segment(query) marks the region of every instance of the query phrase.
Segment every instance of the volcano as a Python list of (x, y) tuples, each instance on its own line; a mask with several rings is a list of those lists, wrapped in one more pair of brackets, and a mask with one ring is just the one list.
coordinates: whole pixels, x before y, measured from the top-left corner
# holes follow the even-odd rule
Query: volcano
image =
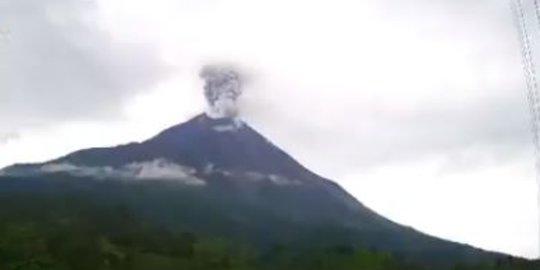
[[(230, 236), (263, 246), (283, 242), (299, 244), (303, 243), (334, 244), (344, 243), (377, 249), (429, 261), (479, 261), (495, 259), (498, 255), (468, 246), (443, 240), (423, 234), (411, 228), (397, 224), (379, 215), (362, 204), (335, 183), (310, 171), (241, 120), (228, 118), (215, 119), (202, 114), (185, 123), (174, 126), (145, 141), (107, 148), (96, 148), (78, 151), (57, 159), (38, 164), (19, 164), (4, 169), (0, 193), (30, 190), (34, 192), (72, 192), (76, 195), (81, 189), (104, 201), (123, 201), (160, 226)], [(136, 197), (131, 189), (137, 186), (139, 190)]]

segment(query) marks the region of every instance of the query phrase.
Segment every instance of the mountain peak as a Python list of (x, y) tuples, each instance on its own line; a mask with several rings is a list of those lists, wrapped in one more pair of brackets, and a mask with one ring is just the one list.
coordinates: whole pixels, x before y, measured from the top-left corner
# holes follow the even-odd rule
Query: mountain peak
[(159, 152), (164, 157), (186, 165), (201, 169), (210, 164), (218, 168), (233, 171), (254, 172), (266, 174), (273, 174), (296, 178), (304, 178), (308, 171), (290, 156), (256, 131), (247, 124), (238, 118), (213, 118), (205, 114), (201, 114), (188, 121), (165, 130), (149, 140), (141, 144)]
[(171, 127), (151, 138), (140, 143), (131, 143), (113, 147), (84, 149), (44, 163), (12, 166), (3, 170), (4, 174), (27, 174), (59, 172), (88, 175), (96, 172), (100, 175), (123, 176), (131, 174), (133, 168), (146, 168), (155, 165), (162, 169), (164, 164), (170, 164), (166, 170), (184, 167), (197, 172), (205, 172), (210, 168), (233, 173), (253, 173), (303, 181), (309, 181), (314, 175), (283, 151), (277, 147), (237, 117), (214, 118), (206, 114), (201, 114), (188, 121)]
[(239, 131), (244, 128), (249, 128), (245, 122), (241, 118), (237, 116), (233, 117), (216, 117), (210, 113), (206, 112), (205, 114), (201, 114), (195, 117), (189, 122), (193, 122), (201, 127), (205, 127), (212, 130), (216, 132), (232, 132)]

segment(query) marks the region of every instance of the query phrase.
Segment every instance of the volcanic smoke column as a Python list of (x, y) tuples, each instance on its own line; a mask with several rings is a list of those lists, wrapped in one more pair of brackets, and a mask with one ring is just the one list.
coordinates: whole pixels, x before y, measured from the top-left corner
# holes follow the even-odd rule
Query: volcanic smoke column
[(209, 117), (217, 119), (222, 118), (237, 118), (238, 114), (237, 101), (238, 97), (242, 94), (240, 77), (238, 73), (230, 67), (213, 65), (212, 66), (204, 66), (200, 73), (200, 77), (205, 80), (204, 91), (209, 107), (207, 113)]

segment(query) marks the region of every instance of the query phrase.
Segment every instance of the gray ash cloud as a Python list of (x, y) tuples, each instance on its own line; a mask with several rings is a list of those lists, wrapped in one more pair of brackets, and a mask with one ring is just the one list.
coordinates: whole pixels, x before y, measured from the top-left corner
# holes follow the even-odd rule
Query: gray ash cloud
[(242, 93), (242, 86), (240, 74), (230, 66), (220, 65), (208, 65), (203, 67), (200, 73), (200, 77), (205, 81), (204, 90), (204, 94), (207, 100), (209, 107), (207, 113), (207, 115), (213, 118), (234, 118), (238, 116), (237, 100)]

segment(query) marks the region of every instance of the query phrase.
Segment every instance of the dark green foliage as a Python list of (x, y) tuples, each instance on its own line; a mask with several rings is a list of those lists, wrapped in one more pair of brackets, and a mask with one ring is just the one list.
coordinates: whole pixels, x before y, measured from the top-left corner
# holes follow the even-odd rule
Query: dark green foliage
[[(0, 198), (0, 270), (69, 270), (73, 269), (82, 270), (134, 269), (141, 270), (159, 269), (222, 270), (230, 269), (241, 270), (257, 269), (264, 270), (349, 270), (358, 269), (383, 270), (432, 269), (425, 266), (416, 265), (387, 253), (341, 245), (297, 248), (287, 245), (276, 245), (264, 251), (252, 249), (233, 240), (178, 232), (154, 227), (142, 221), (136, 215), (120, 205), (106, 207), (83, 197), (12, 194), (2, 194)], [(471, 270), (475, 269), (498, 270), (515, 269), (519, 270), (538, 269), (539, 263), (509, 258), (491, 265), (475, 266), (458, 265), (454, 269)]]
[[(51, 174), (38, 176), (0, 177), (0, 194), (11, 195), (19, 194), (20, 202), (5, 202), (4, 207), (15, 207), (23, 214), (26, 210), (34, 221), (41, 217), (65, 215), (71, 211), (84, 214), (86, 221), (101, 230), (109, 230), (107, 223), (96, 223), (96, 215), (106, 215), (109, 219), (121, 220), (128, 225), (137, 220), (143, 227), (176, 232), (191, 232), (209, 237), (226, 237), (263, 251), (276, 244), (283, 244), (296, 247), (320, 247), (340, 245), (348, 245), (358, 248), (380, 250), (397, 254), (413, 260), (448, 265), (458, 262), (477, 263), (492, 262), (504, 256), (428, 236), (409, 228), (391, 222), (358, 203), (337, 186), (323, 181), (313, 185), (285, 186), (221, 175), (205, 175), (206, 187), (184, 185), (174, 181), (147, 181), (97, 180), (93, 178), (75, 177), (64, 174)], [(47, 199), (55, 198), (56, 202), (48, 206)], [(106, 209), (100, 212), (95, 208)]]

